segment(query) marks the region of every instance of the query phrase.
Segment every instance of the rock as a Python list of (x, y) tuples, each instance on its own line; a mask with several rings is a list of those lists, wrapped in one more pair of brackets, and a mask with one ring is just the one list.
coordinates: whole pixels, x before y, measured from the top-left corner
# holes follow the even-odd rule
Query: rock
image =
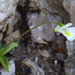
[(11, 32), (12, 33), (14, 25), (16, 24), (21, 17), (20, 13), (16, 11), (15, 10), (15, 14), (12, 16), (11, 17), (8, 24), (7, 34), (8, 36)]
[(68, 52), (67, 51), (68, 57), (72, 56), (72, 54), (75, 49), (75, 40), (73, 41), (68, 41), (67, 39), (66, 44), (66, 45)]
[(26, 0), (19, 0), (19, 3), (17, 3), (23, 7), (25, 6), (25, 4)]
[(17, 4), (18, 0), (14, 1), (14, 0), (9, 1), (11, 0), (0, 0), (0, 16), (1, 14), (0, 18), (0, 22), (1, 22), (6, 18), (12, 13), (14, 12), (16, 7), (16, 2)]
[(40, 10), (45, 9), (50, 12), (51, 12), (51, 6), (50, 8), (46, 0), (31, 0), (29, 7), (30, 5), (30, 7), (34, 7), (35, 10), (40, 9)]
[(65, 44), (65, 40), (64, 36), (59, 36), (59, 38), (58, 36), (56, 41), (57, 47), (56, 48), (58, 53), (62, 53), (67, 55), (67, 50)]
[(16, 31), (10, 34), (9, 33), (9, 37), (8, 35), (4, 40), (6, 43), (7, 44), (8, 44), (14, 40), (18, 37), (20, 36), (19, 30), (16, 30)]
[(63, 61), (65, 60), (66, 56), (65, 54), (61, 53), (56, 53), (56, 56), (55, 57), (60, 60)]
[(1, 41), (3, 37), (3, 33), (0, 33), (0, 41)]
[(0, 75), (15, 75), (15, 64), (14, 60), (10, 60), (9, 63), (9, 72), (8, 72), (3, 68), (4, 67), (0, 68)]
[[(54, 35), (53, 30), (56, 25), (57, 24), (53, 24), (50, 23), (40, 26), (37, 28), (31, 31), (32, 40), (35, 42), (42, 43), (46, 43), (42, 40), (44, 39), (48, 41), (52, 40), (54, 37)], [(28, 22), (29, 26), (30, 29), (42, 23), (47, 22), (61, 22), (62, 20), (60, 16), (48, 14), (50, 13), (44, 10), (43, 9), (39, 15), (36, 13), (31, 14), (31, 17)]]
[(68, 13), (69, 13), (71, 20), (71, 21), (75, 27), (75, 0), (64, 0), (63, 5), (63, 6)]
[(42, 50), (40, 53), (41, 55), (45, 57), (49, 57), (49, 52), (46, 50)]
[(32, 74), (33, 75), (45, 75), (45, 74), (44, 70), (32, 61), (29, 59), (26, 58), (21, 62), (31, 68)]
[(67, 75), (75, 75), (75, 40), (73, 41), (68, 41), (67, 39), (66, 44), (66, 45), (68, 52), (67, 53), (67, 57), (65, 61), (64, 67), (65, 73)]
[(67, 40), (66, 43), (66, 47), (68, 51), (67, 53), (69, 58), (72, 54), (73, 50), (75, 50), (75, 40), (73, 41), (71, 41)]
[[(50, 8), (51, 6), (51, 10), (52, 14), (59, 14), (59, 16), (61, 16), (64, 24), (68, 23), (69, 21), (70, 23), (70, 16), (68, 12), (63, 8), (63, 1), (65, 0), (47, 0), (47, 2), (49, 6)], [(71, 1), (72, 0), (70, 0), (70, 1)]]
[(38, 61), (38, 57), (35, 57), (35, 63), (39, 62)]
[(69, 56), (67, 58), (65, 61), (64, 66), (64, 70), (66, 75), (75, 75), (75, 49), (74, 51), (70, 53), (73, 53)]
[[(30, 0), (30, 7), (34, 7), (31, 9), (34, 10), (40, 9), (40, 11), (43, 10), (50, 12), (52, 14), (57, 14), (62, 17), (64, 23), (70, 22), (70, 17), (68, 13), (67, 13), (65, 9), (64, 11), (63, 5), (62, 5), (64, 0)], [(58, 9), (58, 7), (59, 7), (59, 8)]]
[(18, 0), (14, 1), (16, 0), (10, 0), (12, 1), (8, 0), (0, 0), (0, 16), (1, 14), (0, 19), (0, 30), (5, 31), (6, 29), (6, 27), (9, 22), (12, 15), (13, 14), (15, 14), (15, 10), (17, 5)]
[[(30, 14), (32, 13), (28, 14), (29, 21), (28, 19), (29, 28), (32, 29), (30, 28), (34, 27), (39, 24), (46, 22), (62, 22), (62, 20), (64, 24), (65, 23), (70, 22), (70, 18), (68, 12), (67, 14), (67, 10), (66, 12), (63, 8), (62, 2), (63, 4), (63, 0), (59, 1), (61, 0), (54, 1), (56, 0), (31, 0), (30, 3), (30, 5), (28, 6), (32, 7), (31, 10), (35, 10), (35, 11), (39, 9), (41, 11), (38, 13), (39, 12), (35, 13)], [(32, 40), (35, 42), (42, 43), (46, 43), (42, 40), (44, 39), (48, 41), (53, 40), (54, 36), (53, 30), (56, 24), (46, 24), (44, 25), (39, 27), (31, 31)]]

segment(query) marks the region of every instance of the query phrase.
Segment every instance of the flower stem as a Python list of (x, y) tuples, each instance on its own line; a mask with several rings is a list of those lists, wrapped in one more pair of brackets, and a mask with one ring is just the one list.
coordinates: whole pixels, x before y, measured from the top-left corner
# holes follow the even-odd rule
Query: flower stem
[(15, 41), (23, 36), (32, 30), (42, 25), (49, 23), (53, 23), (58, 24), (60, 22), (44, 22), (46, 23), (42, 23), (38, 25), (27, 31), (22, 34), (14, 40), (4, 48), (4, 49), (0, 54), (4, 51), (5, 51), (8, 46)]

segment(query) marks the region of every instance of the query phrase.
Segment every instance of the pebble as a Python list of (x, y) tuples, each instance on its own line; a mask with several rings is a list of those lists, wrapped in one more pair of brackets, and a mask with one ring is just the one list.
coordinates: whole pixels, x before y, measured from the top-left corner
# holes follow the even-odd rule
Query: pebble
[(42, 50), (40, 53), (41, 55), (45, 57), (49, 57), (49, 54), (47, 50)]

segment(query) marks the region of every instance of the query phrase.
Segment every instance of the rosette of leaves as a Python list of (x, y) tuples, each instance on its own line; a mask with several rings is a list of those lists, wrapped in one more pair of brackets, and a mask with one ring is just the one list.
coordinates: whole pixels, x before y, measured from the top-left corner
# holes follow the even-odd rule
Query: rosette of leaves
[(17, 42), (13, 42), (7, 46), (5, 47), (3, 47), (1, 41), (0, 43), (0, 61), (1, 65), (5, 68), (6, 71), (9, 71), (9, 65), (8, 58), (4, 55), (6, 54), (16, 46), (19, 44)]

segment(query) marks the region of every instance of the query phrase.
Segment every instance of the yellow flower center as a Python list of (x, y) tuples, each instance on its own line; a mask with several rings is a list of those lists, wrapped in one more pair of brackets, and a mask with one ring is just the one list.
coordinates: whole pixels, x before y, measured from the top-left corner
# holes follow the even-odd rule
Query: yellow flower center
[(71, 35), (67, 32), (63, 30), (64, 32), (67, 36), (68, 37)]

